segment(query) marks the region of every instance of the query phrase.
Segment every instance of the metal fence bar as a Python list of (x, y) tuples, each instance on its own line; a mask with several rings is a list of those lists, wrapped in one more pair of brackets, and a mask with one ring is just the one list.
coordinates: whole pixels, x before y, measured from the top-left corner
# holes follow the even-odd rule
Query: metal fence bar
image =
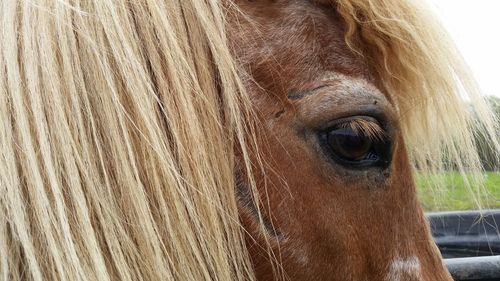
[(487, 281), (500, 280), (500, 256), (490, 256), (486, 257), (458, 258), (446, 259), (444, 260), (446, 265), (452, 276), (455, 281), (471, 281), (478, 280)]

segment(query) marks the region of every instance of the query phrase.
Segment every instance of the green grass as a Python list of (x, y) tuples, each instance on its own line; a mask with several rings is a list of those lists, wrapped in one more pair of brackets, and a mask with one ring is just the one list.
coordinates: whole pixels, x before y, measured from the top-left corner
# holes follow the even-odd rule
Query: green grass
[(500, 173), (496, 172), (488, 172), (483, 174), (484, 180), (484, 189), (478, 189), (474, 184), (472, 190), (467, 188), (463, 177), (457, 172), (447, 172), (436, 176), (432, 176), (420, 173), (418, 173), (416, 178), (419, 196), (425, 211), (463, 210), (467, 210), (478, 209), (478, 198), (482, 208), (500, 208)]

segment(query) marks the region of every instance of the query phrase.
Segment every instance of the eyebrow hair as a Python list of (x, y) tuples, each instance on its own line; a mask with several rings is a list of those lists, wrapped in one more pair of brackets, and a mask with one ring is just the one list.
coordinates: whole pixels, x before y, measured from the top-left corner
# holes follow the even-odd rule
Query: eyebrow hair
[(304, 97), (313, 95), (317, 94), (316, 90), (326, 87), (330, 86), (332, 85), (327, 84), (316, 87), (310, 90), (300, 90), (294, 89), (290, 90), (287, 96), (289, 99), (294, 100), (298, 100), (304, 98)]

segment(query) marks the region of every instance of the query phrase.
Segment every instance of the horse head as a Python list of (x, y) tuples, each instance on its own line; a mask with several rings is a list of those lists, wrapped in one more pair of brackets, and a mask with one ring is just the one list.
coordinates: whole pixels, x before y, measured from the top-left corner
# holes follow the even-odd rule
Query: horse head
[[(396, 108), (383, 82), (365, 57), (348, 45), (345, 39), (347, 26), (333, 4), (305, 1), (237, 1), (238, 11), (231, 14), (229, 31), (232, 49), (246, 75), (245, 84), (259, 117), (258, 138), (264, 163), (264, 172), (257, 174), (257, 186), (261, 195), (261, 219), (245, 183), (238, 182), (238, 193), (242, 218), (251, 236), (248, 243), (258, 280), (272, 280), (281, 275), (290, 280), (450, 280), (431, 235), (417, 197), (411, 167)], [(270, 246), (274, 255), (268, 255), (265, 250)], [(264, 222), (265, 228), (258, 228), (259, 219)], [(360, 42), (361, 49), (370, 47)], [(273, 266), (273, 259), (277, 260), (277, 266)]]

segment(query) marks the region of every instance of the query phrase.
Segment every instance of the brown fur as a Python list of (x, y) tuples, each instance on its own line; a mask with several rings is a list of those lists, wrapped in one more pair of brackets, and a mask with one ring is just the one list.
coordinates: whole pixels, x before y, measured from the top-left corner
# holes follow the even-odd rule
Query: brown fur
[[(248, 243), (258, 280), (296, 280), (451, 280), (432, 239), (417, 197), (410, 164), (394, 106), (382, 85), (365, 60), (353, 52), (346, 44), (344, 38), (345, 29), (334, 8), (323, 1), (248, 1), (236, 1), (242, 13), (231, 11), (229, 32), (233, 51), (243, 69), (247, 73), (246, 86), (252, 97), (262, 123), (258, 130), (260, 143), (268, 172), (256, 175), (260, 189), (263, 215), (274, 225), (279, 235), (263, 234), (247, 204), (241, 207), (242, 219), (249, 233)], [(383, 116), (390, 128), (386, 129), (393, 140), (393, 161), (389, 168), (381, 172), (376, 170), (352, 171), (328, 162), (319, 150), (314, 138), (314, 132), (332, 120), (355, 115), (366, 109), (373, 109)], [(394, 259), (415, 257), (420, 261), (421, 274), (391, 273), (391, 263)], [(360, 122), (354, 125), (366, 131), (379, 134), (380, 126), (374, 123)], [(268, 243), (271, 247), (280, 266), (275, 266), (266, 252)]]

